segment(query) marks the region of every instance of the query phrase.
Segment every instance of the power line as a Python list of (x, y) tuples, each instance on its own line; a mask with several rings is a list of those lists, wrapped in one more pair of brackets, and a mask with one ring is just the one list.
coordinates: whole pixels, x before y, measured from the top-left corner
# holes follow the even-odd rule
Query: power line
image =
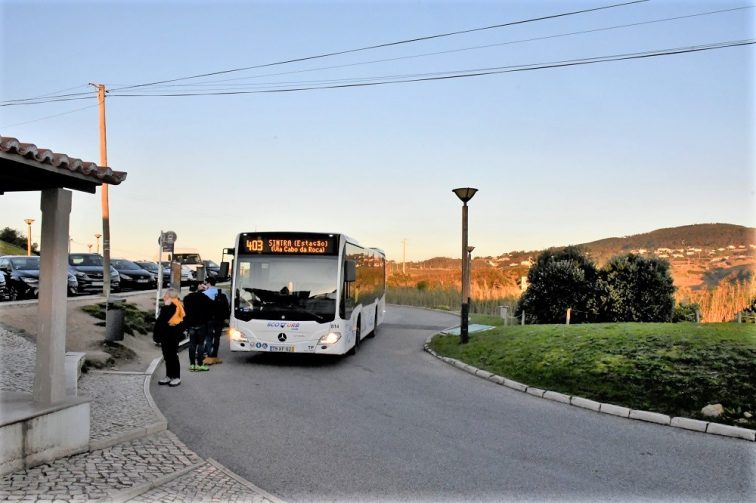
[[(410, 59), (482, 49), (565, 37), (634, 27), (665, 22), (674, 21), (735, 11), (754, 8), (754, 6), (742, 6), (734, 8), (703, 12), (685, 15), (624, 24), (578, 31), (510, 41), (425, 53), (344, 64), (274, 73), (260, 74), (251, 76), (226, 79), (219, 79), (188, 84), (170, 84), (154, 86), (150, 89), (156, 89), (186, 87), (194, 87), (211, 86), (228, 82), (257, 79), (262, 77), (277, 76), (315, 72), (315, 71), (337, 69)], [(227, 84), (229, 88), (233, 86), (238, 87), (250, 86), (246, 82), (237, 84)]]
[(400, 45), (465, 34), (495, 29), (563, 17), (571, 16), (647, 2), (648, 0), (634, 0), (627, 2), (562, 13), (476, 28), (425, 36), (345, 50), (263, 64), (200, 74), (122, 87), (110, 91), (117, 91), (145, 87), (191, 79), (231, 73), (249, 70), (317, 59)]
[(68, 111), (31, 120), (23, 122), (5, 125), (0, 126), (0, 127), (5, 128), (13, 127), (37, 122), (77, 112), (87, 109), (93, 108), (97, 106), (97, 104), (92, 105)]
[[(431, 74), (397, 76), (392, 80), (386, 80), (370, 82), (357, 82), (358, 79), (342, 79), (343, 83), (323, 86), (299, 87), (280, 89), (264, 89), (244, 91), (196, 92), (139, 94), (111, 94), (120, 97), (175, 97), (235, 95), (306, 91), (397, 84), (476, 77), (498, 74), (540, 70), (636, 59), (669, 56), (749, 45), (756, 43), (754, 39), (749, 40), (733, 41), (652, 51), (585, 58), (545, 63), (518, 65), (459, 71), (438, 72)], [(372, 77), (373, 81), (379, 77)]]

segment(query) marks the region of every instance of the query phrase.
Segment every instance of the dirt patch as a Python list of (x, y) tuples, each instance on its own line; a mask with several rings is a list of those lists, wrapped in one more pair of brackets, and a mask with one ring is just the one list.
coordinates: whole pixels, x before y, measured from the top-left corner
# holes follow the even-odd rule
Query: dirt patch
[[(97, 325), (103, 322), (83, 311), (81, 307), (94, 305), (104, 302), (104, 298), (96, 296), (69, 299), (67, 306), (67, 324), (66, 351), (86, 352), (89, 366), (130, 371), (144, 371), (155, 358), (161, 355), (160, 348), (153, 343), (151, 333), (140, 333), (136, 331), (131, 334), (124, 334), (124, 340), (114, 343), (105, 341), (105, 327)], [(36, 341), (38, 330), (38, 306), (36, 301), (28, 301), (20, 303), (0, 303), (0, 323), (7, 328), (19, 332), (31, 341)], [(122, 295), (128, 303), (148, 312), (155, 312), (155, 291), (148, 292)]]

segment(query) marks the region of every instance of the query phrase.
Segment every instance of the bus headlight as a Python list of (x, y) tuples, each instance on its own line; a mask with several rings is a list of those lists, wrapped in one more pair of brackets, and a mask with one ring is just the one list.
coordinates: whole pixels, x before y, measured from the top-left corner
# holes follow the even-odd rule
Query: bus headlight
[(337, 332), (331, 332), (326, 335), (321, 337), (319, 340), (318, 344), (333, 344), (339, 341), (341, 337), (341, 334)]
[(243, 336), (243, 334), (239, 331), (233, 328), (228, 328), (227, 330), (229, 336), (231, 340), (239, 342), (248, 342), (247, 338)]

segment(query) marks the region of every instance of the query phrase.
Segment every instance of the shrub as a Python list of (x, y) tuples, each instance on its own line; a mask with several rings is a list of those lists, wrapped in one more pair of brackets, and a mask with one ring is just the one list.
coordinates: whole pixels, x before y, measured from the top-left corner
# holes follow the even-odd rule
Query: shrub
[(669, 269), (669, 263), (665, 260), (654, 257), (649, 258), (634, 254), (628, 254), (611, 258), (601, 270), (601, 320), (612, 322), (666, 322), (671, 321), (675, 304), (674, 297), (675, 288)]
[(681, 302), (675, 306), (672, 322), (697, 322), (697, 313), (700, 312), (700, 307), (697, 303)]
[(518, 302), (516, 315), (520, 316), (525, 310), (527, 320), (536, 323), (564, 323), (567, 308), (572, 308), (571, 320), (577, 323), (595, 321), (598, 315), (597, 292), (599, 275), (595, 265), (580, 248), (571, 246), (561, 250), (547, 250), (539, 255), (528, 273), (527, 279), (529, 286)]

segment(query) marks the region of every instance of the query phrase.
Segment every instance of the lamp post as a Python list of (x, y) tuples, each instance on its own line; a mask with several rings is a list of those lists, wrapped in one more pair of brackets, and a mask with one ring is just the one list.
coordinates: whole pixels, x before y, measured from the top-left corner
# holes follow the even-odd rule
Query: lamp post
[(90, 252), (91, 254), (91, 250), (93, 245), (90, 243), (91, 244), (87, 244), (89, 254)]
[(479, 189), (466, 187), (468, 188), (462, 188), (452, 189), (456, 196), (463, 202), (462, 213), (462, 288), (461, 315), (460, 338), (460, 344), (466, 344), (469, 339), (468, 333), (469, 313), (469, 299), (470, 281), (469, 272), (470, 266), (469, 262), (468, 237), (468, 208), (467, 204)]
[(27, 225), (27, 256), (31, 256), (31, 224), (36, 220), (32, 219), (26, 219), (24, 220)]
[(100, 247), (99, 240), (102, 235), (98, 233), (97, 232), (94, 236), (96, 239), (96, 252), (98, 255), (100, 251)]

